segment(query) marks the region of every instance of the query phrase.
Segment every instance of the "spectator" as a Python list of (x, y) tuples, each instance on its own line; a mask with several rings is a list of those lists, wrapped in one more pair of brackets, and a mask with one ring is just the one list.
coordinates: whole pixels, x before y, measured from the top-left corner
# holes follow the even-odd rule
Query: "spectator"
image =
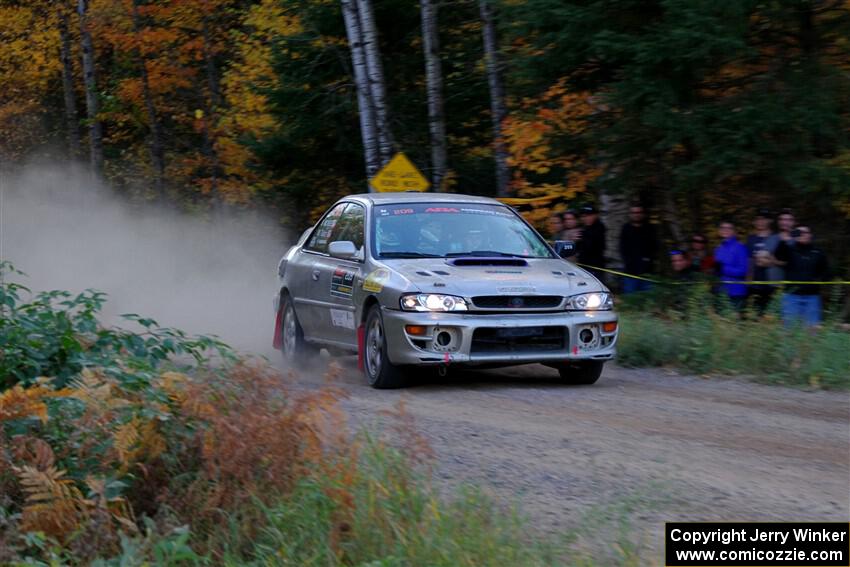
[(714, 273), (714, 265), (715, 263), (714, 256), (708, 252), (707, 244), (707, 240), (704, 235), (697, 233), (692, 236), (691, 240), (690, 257), (693, 270), (703, 274), (710, 275)]
[[(582, 230), (579, 226), (579, 220), (576, 212), (572, 209), (563, 213), (562, 218), (562, 222), (563, 230), (561, 234), (561, 239), (571, 241), (576, 244), (576, 252), (578, 249), (582, 234)], [(577, 254), (566, 259), (572, 262), (577, 260)]]
[[(657, 241), (654, 227), (646, 222), (644, 208), (640, 205), (632, 205), (629, 212), (629, 222), (622, 227), (619, 244), (619, 250), (624, 266), (624, 273), (641, 276), (651, 272), (657, 249)], [(623, 281), (623, 293), (630, 293), (650, 289), (650, 283), (644, 280), (625, 277)]]
[(685, 252), (678, 250), (673, 250), (669, 253), (671, 264), (673, 281), (679, 282), (694, 281), (695, 279), (695, 271), (690, 260)]
[(554, 241), (560, 239), (561, 234), (563, 227), (561, 218), (560, 214), (553, 212), (547, 220), (547, 229), (550, 239)]
[[(774, 255), (781, 240), (779, 236), (771, 231), (771, 214), (769, 210), (762, 208), (757, 211), (754, 223), (755, 233), (749, 236), (746, 243), (750, 258), (750, 269), (751, 279), (757, 281), (777, 281), (782, 279), (783, 271), (776, 263)], [(753, 304), (760, 316), (765, 312), (776, 289), (776, 285), (758, 284), (752, 284), (748, 290), (753, 299)]]
[[(578, 256), (579, 263), (596, 268), (605, 268), (605, 249), (606, 227), (599, 219), (598, 209), (593, 205), (587, 205), (581, 208), (581, 219), (583, 223), (581, 246), (580, 245)], [(592, 268), (588, 268), (598, 279), (603, 280), (603, 272)]]
[(673, 250), (669, 253), (672, 272), (672, 285), (670, 291), (670, 304), (673, 310), (678, 311), (685, 311), (691, 287), (687, 285), (681, 285), (696, 280), (695, 271), (686, 253), (680, 250)]
[(795, 239), (791, 236), (791, 232), (794, 228), (796, 224), (795, 218), (791, 209), (786, 208), (782, 210), (777, 218), (778, 234), (780, 240), (789, 244), (789, 245), (793, 245)]
[[(749, 265), (747, 247), (738, 241), (734, 224), (729, 221), (724, 221), (719, 224), (718, 232), (722, 243), (715, 249), (715, 272), (723, 280), (744, 280), (747, 274)], [(737, 283), (722, 283), (721, 289), (736, 310), (742, 311), (746, 305), (747, 291), (745, 284)]]
[(563, 213), (562, 218), (562, 224), (563, 228), (562, 237), (565, 240), (570, 240), (576, 242), (580, 241), (582, 230), (579, 224), (579, 219), (576, 211), (571, 209)]
[[(795, 243), (782, 242), (777, 249), (776, 258), (785, 265), (786, 277), (792, 281), (824, 281), (828, 276), (828, 265), (826, 255), (813, 245), (813, 234), (808, 226), (800, 226), (790, 232)], [(821, 320), (821, 308), (820, 285), (788, 285), (782, 299), (782, 314), (786, 325), (802, 323), (808, 326), (817, 325)]]

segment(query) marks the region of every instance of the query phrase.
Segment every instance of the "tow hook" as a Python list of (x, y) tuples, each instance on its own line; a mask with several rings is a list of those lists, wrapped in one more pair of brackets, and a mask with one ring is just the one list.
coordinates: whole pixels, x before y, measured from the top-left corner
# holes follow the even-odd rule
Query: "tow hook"
[(442, 364), (437, 367), (437, 373), (440, 378), (443, 378), (447, 376), (448, 370), (448, 365), (444, 364)]

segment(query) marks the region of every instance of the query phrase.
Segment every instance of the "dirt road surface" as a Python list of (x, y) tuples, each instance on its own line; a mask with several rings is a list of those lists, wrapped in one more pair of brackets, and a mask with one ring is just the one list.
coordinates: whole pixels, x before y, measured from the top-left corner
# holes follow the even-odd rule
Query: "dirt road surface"
[(816, 520), (848, 521), (850, 517), (850, 394), (846, 392), (803, 391), (730, 379), (706, 379), (672, 374), (659, 370), (631, 370), (609, 364), (597, 385), (576, 387), (560, 385), (556, 371), (537, 365), (485, 371), (457, 371), (444, 378), (419, 378), (406, 390), (378, 391), (370, 389), (350, 358), (337, 360), (343, 367), (342, 384), (351, 396), (345, 403), (356, 422), (382, 425), (379, 411), (391, 409), (402, 397), (437, 454), (437, 478), (448, 488), (464, 483), (478, 485), (505, 501), (516, 501), (535, 527), (548, 532), (579, 530), (594, 522), (602, 525), (602, 538), (624, 528), (649, 561), (661, 560), (664, 521), (773, 521)]

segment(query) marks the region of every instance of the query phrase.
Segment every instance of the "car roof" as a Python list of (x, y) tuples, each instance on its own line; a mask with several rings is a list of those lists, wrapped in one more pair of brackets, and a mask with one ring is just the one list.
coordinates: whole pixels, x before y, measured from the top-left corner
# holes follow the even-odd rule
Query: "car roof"
[(495, 205), (505, 205), (494, 199), (486, 197), (449, 193), (419, 192), (388, 192), (384, 193), (370, 193), (350, 195), (344, 199), (354, 199), (374, 205), (418, 203), (473, 203)]

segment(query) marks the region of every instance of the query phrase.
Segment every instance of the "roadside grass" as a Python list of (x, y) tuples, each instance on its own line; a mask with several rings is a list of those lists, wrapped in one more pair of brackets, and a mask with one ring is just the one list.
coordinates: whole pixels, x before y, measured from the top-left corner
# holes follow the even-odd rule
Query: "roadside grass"
[(264, 527), (246, 551), (225, 553), (223, 562), (227, 565), (301, 565), (305, 566), (338, 565), (387, 566), (426, 565), (432, 566), (479, 565), (503, 566), (571, 564), (568, 550), (536, 536), (518, 513), (501, 510), (497, 503), (475, 487), (465, 487), (449, 498), (439, 495), (432, 486), (427, 468), (412, 466), (409, 456), (364, 433), (356, 438), (361, 451), (360, 468), (344, 467), (345, 473), (337, 475), (318, 475), (302, 481), (288, 498), (263, 507)]
[(620, 309), (621, 335), (618, 344), (618, 361), (622, 366), (639, 367), (668, 366), (699, 374), (743, 375), (760, 382), (798, 387), (833, 389), (850, 389), (850, 333), (829, 319), (817, 329), (784, 326), (774, 304), (763, 317), (750, 312), (741, 318), (724, 305), (716, 306), (714, 297), (704, 290), (697, 291), (688, 297), (670, 301), (670, 296), (662, 291), (636, 299), (627, 298)]
[(654, 481), (629, 490), (628, 494), (619, 497), (606, 504), (590, 508), (576, 523), (576, 527), (564, 534), (562, 541), (564, 546), (572, 550), (571, 565), (590, 567), (597, 565), (615, 565), (625, 567), (636, 567), (657, 563), (657, 558), (649, 556), (655, 552), (647, 539), (649, 532), (660, 525), (655, 523), (648, 524), (646, 517), (664, 509), (670, 505), (670, 487), (660, 481)]

